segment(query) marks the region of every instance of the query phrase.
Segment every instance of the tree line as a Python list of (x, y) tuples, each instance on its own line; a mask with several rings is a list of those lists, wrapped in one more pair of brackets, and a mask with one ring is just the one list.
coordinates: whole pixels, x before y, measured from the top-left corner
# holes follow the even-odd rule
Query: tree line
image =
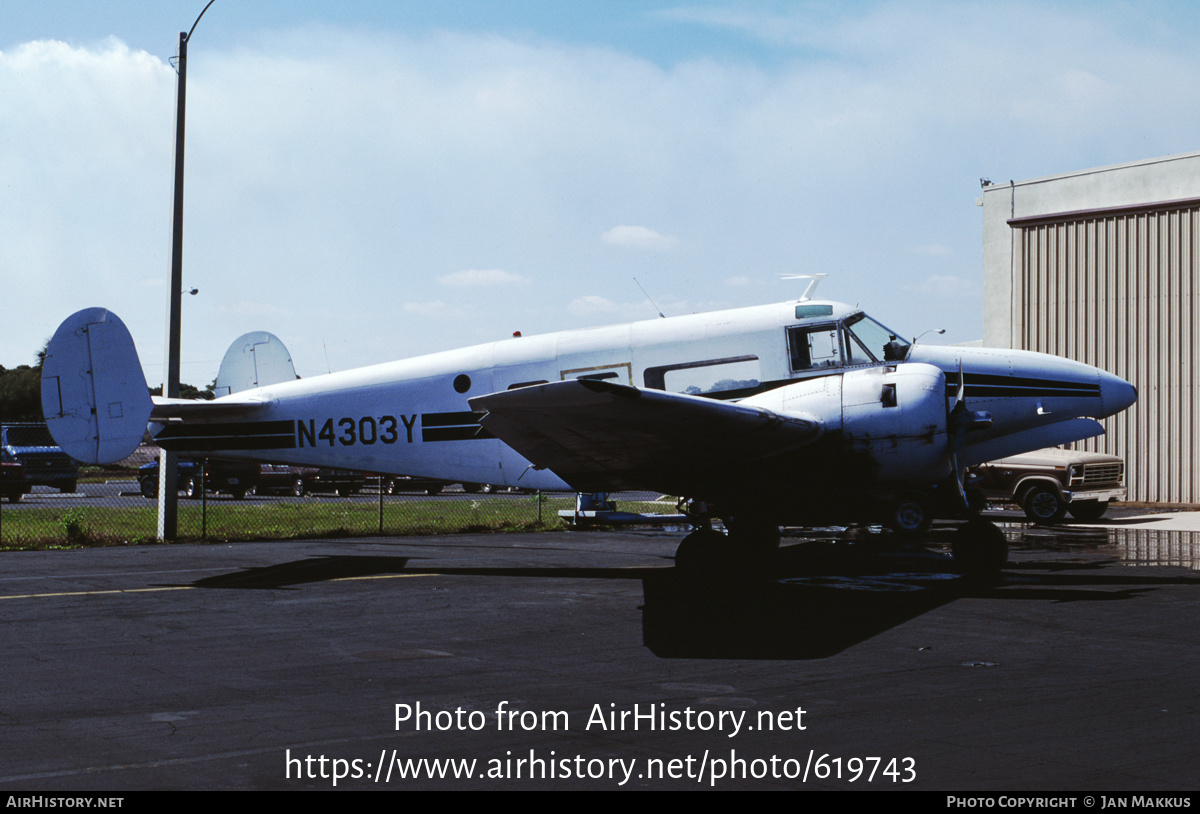
[[(24, 422), (35, 421), (40, 422), (44, 420), (41, 402), (41, 363), (45, 352), (44, 348), (37, 356), (37, 365), (23, 365), (9, 369), (0, 364), (0, 422)], [(180, 383), (180, 398), (212, 398), (215, 381), (202, 390), (192, 385)], [(149, 389), (150, 395), (161, 395), (162, 386)]]

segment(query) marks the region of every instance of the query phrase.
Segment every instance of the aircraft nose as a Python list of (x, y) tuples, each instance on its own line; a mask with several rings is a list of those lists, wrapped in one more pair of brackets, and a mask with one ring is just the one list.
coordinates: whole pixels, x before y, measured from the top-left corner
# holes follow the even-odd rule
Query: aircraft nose
[(1137, 398), (1137, 392), (1135, 387), (1126, 381), (1112, 374), (1101, 371), (1100, 376), (1101, 393), (1104, 415), (1109, 416), (1117, 414), (1134, 404)]

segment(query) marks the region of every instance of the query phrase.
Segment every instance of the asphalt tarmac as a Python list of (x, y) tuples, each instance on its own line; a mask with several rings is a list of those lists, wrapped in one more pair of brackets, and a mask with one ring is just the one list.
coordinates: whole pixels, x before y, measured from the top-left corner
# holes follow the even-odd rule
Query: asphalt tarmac
[(1125, 514), (1106, 524), (1045, 528), (1007, 523), (1011, 562), (994, 581), (961, 578), (946, 555), (950, 527), (936, 526), (926, 550), (894, 551), (870, 534), (851, 540), (826, 530), (789, 538), (768, 574), (685, 580), (672, 567), (680, 532), (584, 532), (136, 547), (80, 551), (7, 553), (0, 559), (1, 791), (177, 789), (770, 789), (1186, 791), (1200, 789), (1200, 540), (1191, 517)]

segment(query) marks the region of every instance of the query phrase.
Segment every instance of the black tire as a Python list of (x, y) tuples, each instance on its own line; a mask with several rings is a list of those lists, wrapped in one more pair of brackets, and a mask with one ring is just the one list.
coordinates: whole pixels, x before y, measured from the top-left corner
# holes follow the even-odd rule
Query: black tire
[(231, 492), (231, 496), (236, 500), (241, 500), (245, 498), (247, 494), (247, 488), (240, 486), (235, 488)]
[(187, 479), (184, 483), (182, 489), (184, 496), (189, 499), (194, 499), (200, 496), (201, 491), (198, 479), (193, 477)]
[(292, 494), (296, 497), (304, 497), (307, 492), (307, 488), (303, 478), (296, 478), (292, 487)]
[(439, 484), (435, 484), (426, 487), (424, 491), (426, 495), (431, 496), (435, 496), (441, 493), (443, 489), (443, 485)]
[(729, 545), (725, 535), (708, 528), (701, 528), (690, 533), (680, 542), (675, 554), (675, 567), (684, 573), (694, 576), (715, 576), (725, 573), (729, 558)]
[(462, 483), (462, 488), (465, 493), (472, 494), (478, 493), (480, 490), (480, 484), (474, 483)]
[(1035, 485), (1025, 495), (1022, 501), (1022, 507), (1028, 519), (1036, 523), (1049, 524), (1060, 522), (1066, 514), (1067, 506), (1057, 491), (1050, 487), (1041, 485)]
[(389, 495), (393, 495), (396, 490), (396, 483), (394, 479), (389, 479), (384, 482), (384, 490), (385, 494)]
[(477, 491), (482, 494), (491, 494), (499, 490), (494, 484), (482, 483), (477, 485), (478, 487)]
[(76, 492), (77, 486), (76, 481), (71, 481), (60, 486), (60, 493), (68, 494), (72, 494)]
[(1071, 515), (1078, 520), (1085, 522), (1093, 522), (1101, 519), (1108, 509), (1109, 501), (1089, 500), (1087, 501), (1080, 501), (1069, 504), (1068, 509)]
[(8, 492), (7, 496), (10, 503), (15, 503), (19, 502), (23, 494), (22, 492), (18, 491)]
[(887, 525), (896, 533), (905, 536), (913, 536), (925, 533), (929, 530), (933, 520), (928, 501), (918, 495), (905, 495), (895, 502), (888, 515)]
[(156, 499), (158, 496), (158, 483), (157, 479), (151, 478), (145, 478), (139, 482), (139, 488), (142, 495), (149, 499)]
[(1004, 533), (994, 524), (984, 519), (976, 519), (968, 522), (956, 530), (952, 545), (952, 553), (956, 566), (961, 573), (970, 576), (988, 576), (997, 574), (1007, 562), (1008, 547)]

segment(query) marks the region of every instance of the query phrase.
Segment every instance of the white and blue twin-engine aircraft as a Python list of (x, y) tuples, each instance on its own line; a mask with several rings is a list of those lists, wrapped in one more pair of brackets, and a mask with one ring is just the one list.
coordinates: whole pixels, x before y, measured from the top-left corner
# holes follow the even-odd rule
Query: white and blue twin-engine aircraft
[[(1136, 390), (1122, 379), (1082, 363), (1033, 352), (911, 344), (855, 307), (806, 297), (790, 302), (513, 339), (299, 380), (285, 347), (270, 333), (249, 333), (233, 343), (220, 368), (215, 401), (151, 398), (129, 331), (115, 314), (100, 308), (79, 311), (61, 325), (46, 349), (41, 392), (45, 417), (55, 439), (68, 454), (85, 463), (115, 462), (134, 452), (148, 428), (164, 449), (195, 454), (552, 490), (581, 491), (653, 490), (689, 499), (699, 528), (681, 544), (678, 557), (711, 563), (777, 546), (780, 525), (891, 521), (898, 528), (921, 529), (941, 501), (965, 509), (964, 468), (996, 458), (1102, 434), (1099, 420), (1132, 406)], [(723, 519), (728, 535), (713, 532), (708, 519)]]

